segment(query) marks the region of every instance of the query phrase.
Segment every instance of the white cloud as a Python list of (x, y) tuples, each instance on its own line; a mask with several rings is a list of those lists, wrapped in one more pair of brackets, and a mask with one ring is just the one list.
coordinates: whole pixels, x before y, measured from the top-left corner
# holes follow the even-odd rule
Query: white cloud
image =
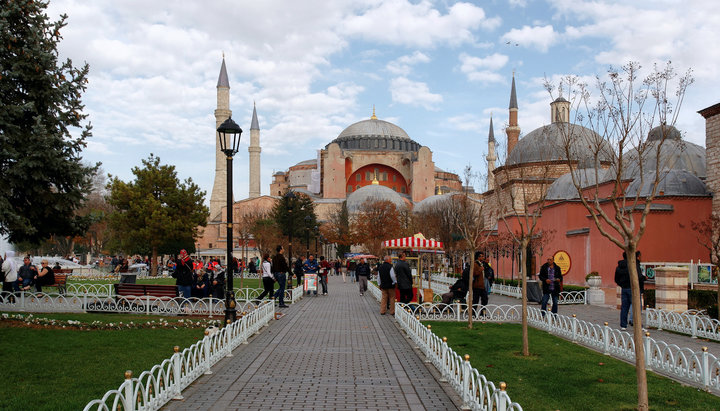
[(553, 25), (537, 26), (530, 27), (526, 25), (519, 29), (512, 29), (502, 36), (502, 40), (508, 42), (513, 43), (526, 48), (535, 48), (542, 52), (547, 52), (550, 46), (554, 44), (558, 39), (558, 35), (554, 30)]
[(434, 47), (440, 44), (458, 45), (464, 43), (473, 43), (475, 39), (474, 31), (481, 29), (491, 30), (499, 26), (500, 18), (487, 18), (483, 9), (472, 4), (463, 2), (452, 4), (445, 15), (435, 8), (432, 2), (425, 0), (415, 3), (405, 0), (392, 0), (377, 3), (365, 10), (360, 15), (348, 17), (343, 24), (344, 33), (351, 36), (357, 36), (367, 40), (389, 44), (416, 47)]
[(501, 83), (506, 81), (505, 77), (495, 72), (505, 66), (509, 59), (507, 55), (496, 53), (483, 58), (471, 56), (465, 53), (461, 53), (459, 57), (461, 64), (460, 69), (467, 77), (471, 81), (475, 81), (483, 83)]
[(436, 110), (435, 105), (442, 103), (443, 99), (441, 95), (431, 93), (426, 83), (412, 81), (404, 77), (399, 77), (392, 79), (390, 87), (393, 101), (398, 103), (419, 106), (421, 106), (429, 110)]
[(430, 58), (426, 55), (416, 50), (412, 55), (406, 55), (402, 56), (397, 59), (390, 62), (386, 65), (387, 70), (394, 74), (398, 75), (402, 75), (406, 76), (409, 75), (412, 69), (412, 66), (418, 63), (426, 63), (430, 62)]

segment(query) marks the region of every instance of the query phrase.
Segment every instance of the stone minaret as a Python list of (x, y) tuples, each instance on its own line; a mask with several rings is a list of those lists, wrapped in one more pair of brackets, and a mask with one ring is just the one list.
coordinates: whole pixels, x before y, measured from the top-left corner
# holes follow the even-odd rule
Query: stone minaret
[(488, 139), (488, 153), (486, 157), (487, 163), (487, 167), (488, 171), (487, 176), (488, 180), (487, 185), (488, 190), (494, 190), (494, 171), (497, 158), (495, 152), (495, 147), (496, 141), (494, 137), (494, 129), (493, 125), (492, 114), (491, 115)]
[(518, 125), (518, 109), (514, 73), (513, 73), (511, 93), (509, 108), (509, 124), (506, 130), (507, 138), (507, 155), (509, 155), (518, 141), (520, 133), (520, 129)]
[[(210, 202), (210, 219), (217, 219), (221, 218), (220, 214), (222, 207), (226, 206), (227, 199), (226, 158), (225, 154), (220, 151), (220, 146), (217, 131), (214, 135), (216, 147), (216, 164), (215, 177)], [(223, 55), (223, 59), (217, 85), (217, 107), (214, 113), (216, 121), (215, 129), (232, 114), (229, 108), (229, 93), (230, 87), (224, 57)]]
[(260, 197), (260, 157), (261, 149), (259, 141), (260, 137), (260, 130), (255, 105), (254, 103), (250, 133), (250, 144), (248, 149), (249, 155), (249, 198)]

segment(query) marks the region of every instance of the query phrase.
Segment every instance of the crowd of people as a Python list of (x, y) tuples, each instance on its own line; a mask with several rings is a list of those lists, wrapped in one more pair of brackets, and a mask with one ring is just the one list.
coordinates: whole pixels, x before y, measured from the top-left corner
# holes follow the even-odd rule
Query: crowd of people
[(30, 255), (23, 257), (23, 264), (18, 267), (14, 259), (15, 255), (15, 251), (7, 251), (0, 259), (0, 275), (2, 278), (2, 292), (11, 293), (22, 291), (29, 291), (34, 288), (38, 292), (42, 292), (42, 287), (45, 286), (55, 284), (55, 272), (61, 268), (58, 263), (51, 267), (47, 259), (42, 259), (39, 267), (32, 264)]

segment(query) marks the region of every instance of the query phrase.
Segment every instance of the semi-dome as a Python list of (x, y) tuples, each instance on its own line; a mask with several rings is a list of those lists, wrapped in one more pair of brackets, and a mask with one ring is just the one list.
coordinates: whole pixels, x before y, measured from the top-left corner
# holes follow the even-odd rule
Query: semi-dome
[(598, 163), (612, 162), (613, 154), (609, 144), (596, 133), (585, 127), (564, 122), (556, 122), (534, 130), (518, 141), (509, 155), (506, 164), (510, 165), (537, 162), (562, 160), (567, 161), (565, 146), (565, 141), (571, 137), (570, 152), (570, 159), (579, 161), (579, 167), (585, 167), (600, 166), (595, 163), (594, 148), (600, 145), (601, 149), (598, 154)]
[[(546, 200), (567, 200), (579, 198), (577, 190), (570, 173), (566, 173), (555, 180), (548, 188), (546, 196)], [(580, 184), (582, 188), (590, 187), (595, 185), (597, 180), (601, 183), (607, 181), (613, 177), (612, 170), (589, 168), (577, 169), (573, 172)]]
[[(680, 132), (674, 126), (659, 126), (654, 128), (649, 132), (647, 142), (640, 155), (637, 148), (628, 151), (624, 157), (624, 163), (623, 178), (635, 178), (641, 173), (641, 169), (638, 157), (642, 159), (642, 173), (656, 170), (658, 166), (662, 170), (682, 170), (690, 172), (700, 178), (706, 178), (706, 152), (705, 148), (696, 144), (683, 140)], [(660, 149), (660, 155), (658, 159), (658, 149)], [(663, 133), (666, 138), (663, 140)]]
[(347, 207), (349, 212), (355, 212), (359, 211), (364, 203), (368, 201), (381, 201), (386, 200), (391, 202), (399, 208), (406, 206), (406, 202), (400, 194), (390, 188), (377, 184), (372, 184), (360, 188), (347, 196)]
[[(705, 184), (699, 178), (689, 171), (681, 170), (669, 170), (661, 174), (661, 179), (658, 184), (655, 195), (674, 196), (708, 196), (710, 195)], [(625, 195), (633, 197), (637, 196), (642, 197), (646, 197), (651, 194), (655, 176), (655, 172), (644, 173), (644, 178), (637, 177), (628, 187)]]
[(339, 144), (340, 148), (346, 150), (377, 150), (398, 151), (417, 152), (421, 146), (409, 137), (407, 133), (400, 127), (392, 123), (374, 118), (360, 121), (349, 126), (340, 133), (337, 138), (332, 141), (326, 147), (333, 143)]
[(413, 209), (413, 213), (422, 213), (432, 211), (436, 207), (446, 201), (449, 201), (455, 193), (447, 193), (443, 194), (439, 194), (428, 197), (416, 203)]

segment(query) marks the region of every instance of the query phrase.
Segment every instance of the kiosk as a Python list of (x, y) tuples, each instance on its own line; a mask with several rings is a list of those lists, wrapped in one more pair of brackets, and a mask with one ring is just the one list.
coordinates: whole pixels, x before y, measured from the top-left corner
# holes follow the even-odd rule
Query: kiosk
[[(418, 233), (413, 236), (383, 241), (382, 247), (388, 250), (402, 251), (406, 253), (406, 260), (410, 265), (413, 272), (413, 297), (412, 302), (420, 302), (424, 301), (429, 302), (433, 302), (433, 292), (431, 288), (431, 274), (428, 269), (427, 281), (428, 279), (428, 288), (424, 290), (422, 286), (423, 270), (423, 257), (444, 254), (443, 247), (443, 243), (432, 239), (426, 239), (422, 233)], [(418, 293), (418, 289), (423, 290), (422, 297)], [(396, 298), (399, 299), (399, 291), (396, 289)], [(426, 264), (429, 270), (430, 264)], [(393, 259), (398, 258), (393, 255)]]

